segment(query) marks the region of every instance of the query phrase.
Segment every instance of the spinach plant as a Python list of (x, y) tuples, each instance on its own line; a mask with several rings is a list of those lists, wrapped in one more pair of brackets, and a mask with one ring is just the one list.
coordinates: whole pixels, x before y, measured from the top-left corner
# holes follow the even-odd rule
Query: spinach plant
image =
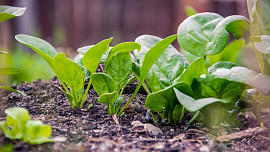
[[(16, 7), (0, 5), (0, 23), (12, 18), (23, 15), (26, 9), (27, 8)], [(10, 75), (20, 73), (20, 69), (13, 67), (0, 67), (0, 77), (6, 75)], [(0, 85), (0, 90), (1, 89), (18, 93), (22, 95), (24, 95), (24, 94), (18, 91), (7, 86), (2, 86)], [(0, 51), (0, 55), (8, 52)], [(1, 82), (2, 81), (2, 77), (0, 80), (0, 83), (0, 84), (4, 82)]]
[[(136, 80), (135, 76), (130, 78), (132, 70), (132, 62), (130, 52), (134, 50), (140, 50), (141, 46), (137, 43), (133, 42), (124, 42), (126, 43), (121, 43), (117, 45), (110, 49), (107, 55), (105, 62), (104, 73), (95, 73), (91, 76), (91, 80), (93, 85), (93, 87), (99, 96), (98, 103), (105, 103), (107, 106), (108, 114), (110, 115), (117, 114), (123, 99), (122, 94), (126, 85)], [(90, 67), (87, 66), (88, 58), (92, 57), (87, 55), (89, 54), (85, 54), (83, 62), (86, 68), (90, 70)]]
[(18, 107), (14, 107), (12, 108), (6, 109), (5, 112), (7, 115), (6, 121), (1, 121), (0, 124), (0, 128), (1, 130), (7, 138), (21, 140), (30, 142), (30, 144), (41, 144), (47, 142), (52, 142), (54, 141), (48, 138), (51, 136), (51, 127), (48, 125), (43, 124), (41, 121), (37, 120), (28, 120), (30, 119), (28, 111), (26, 109)]
[[(27, 46), (31, 48), (45, 60), (54, 72), (58, 78), (64, 89), (58, 87), (66, 96), (70, 103), (73, 109), (78, 108), (82, 108), (88, 92), (91, 85), (91, 81), (90, 74), (93, 74), (95, 72), (101, 57), (106, 52), (109, 47), (109, 43), (111, 42), (112, 38), (104, 40), (100, 42), (94, 46), (89, 49), (84, 57), (80, 56), (77, 56), (74, 61), (72, 61), (66, 57), (64, 53), (57, 53), (55, 49), (47, 42), (38, 38), (31, 36), (19, 34), (15, 36), (16, 40)], [(90, 79), (86, 90), (84, 90), (84, 84), (87, 79)], [(83, 60), (87, 68), (88, 67), (89, 71), (86, 70), (82, 63)]]

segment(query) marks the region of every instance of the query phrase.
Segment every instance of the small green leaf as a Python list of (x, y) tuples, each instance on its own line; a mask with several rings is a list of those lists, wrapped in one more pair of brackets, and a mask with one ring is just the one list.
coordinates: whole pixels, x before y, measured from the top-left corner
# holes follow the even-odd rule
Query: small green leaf
[(15, 36), (15, 39), (21, 43), (31, 48), (32, 49), (44, 59), (53, 70), (53, 64), (52, 66), (53, 59), (56, 55), (57, 53), (55, 49), (47, 42), (41, 39), (31, 36), (20, 34)]
[(177, 81), (178, 82), (183, 81), (190, 86), (192, 83), (195, 77), (196, 78), (200, 77), (200, 75), (201, 75), (204, 68), (204, 66), (205, 62), (203, 58), (198, 58), (189, 65), (186, 70), (185, 70)]
[(179, 82), (162, 90), (155, 92), (147, 96), (145, 103), (145, 107), (147, 107), (152, 111), (156, 111), (161, 112), (164, 110), (173, 110), (176, 104), (178, 104), (178, 102), (174, 92), (173, 89), (175, 87), (184, 92), (190, 95), (192, 95), (192, 91), (190, 87), (185, 83), (183, 82)]
[(186, 6), (185, 9), (185, 11), (187, 16), (191, 16), (197, 14), (198, 13), (194, 8), (190, 6)]
[(116, 85), (118, 89), (119, 90), (124, 87), (129, 78), (132, 71), (132, 63), (131, 58), (129, 54), (130, 53), (119, 53), (112, 57), (112, 58), (107, 67), (107, 74), (111, 76)]
[(217, 70), (217, 69), (222, 68), (230, 69), (234, 67), (237, 67), (237, 65), (231, 62), (221, 61), (223, 62), (218, 62), (209, 67), (208, 70), (209, 74), (211, 74)]
[(187, 110), (191, 112), (195, 112), (199, 110), (208, 105), (216, 102), (229, 103), (232, 101), (228, 99), (206, 98), (196, 100), (193, 98), (183, 93), (176, 88), (173, 88), (175, 93), (178, 100)]
[(11, 143), (9, 143), (4, 145), (0, 148), (0, 152), (13, 152), (13, 144)]
[(5, 112), (7, 115), (6, 121), (1, 121), (0, 124), (0, 128), (3, 133), (4, 133), (7, 138), (14, 139), (22, 139), (23, 137), (24, 130), (25, 126), (25, 123), (30, 119), (28, 111), (26, 109), (18, 107), (14, 107), (12, 108), (6, 109)]
[(268, 54), (270, 54), (270, 36), (266, 35), (262, 35), (261, 37), (261, 41), (263, 42), (254, 42), (254, 44), (257, 50), (258, 50), (263, 53)]
[(0, 5), (0, 23), (12, 18), (23, 15), (26, 9), (26, 7), (18, 7), (8, 6)]
[(248, 29), (249, 24), (248, 20), (244, 17), (239, 15), (230, 16), (225, 18), (215, 13), (198, 13), (200, 14), (193, 15), (189, 17), (184, 21), (180, 25), (178, 29), (178, 41), (181, 47), (186, 51), (194, 55), (199, 57), (203, 57), (206, 55), (214, 55), (220, 53), (224, 49), (228, 42), (229, 38), (229, 32), (233, 33), (236, 39), (238, 39), (243, 36), (244, 32)]
[(21, 72), (21, 70), (17, 68), (13, 67), (4, 67), (0, 68), (0, 76), (4, 75), (8, 75), (17, 74)]
[(111, 39), (106, 39), (100, 42), (94, 46), (89, 49), (85, 54), (82, 60), (83, 61), (83, 65), (89, 70), (91, 74), (95, 73), (95, 72), (100, 61), (102, 56), (109, 48), (109, 44), (112, 40), (114, 38), (109, 38)]
[(115, 91), (111, 93), (106, 93), (102, 94), (98, 100), (99, 103), (106, 103), (107, 105), (108, 114), (111, 115), (115, 114), (116, 113), (115, 111), (115, 107), (113, 103), (116, 101), (117, 96), (117, 92)]
[(41, 121), (37, 120), (31, 120), (26, 123), (26, 130), (24, 136), (24, 140), (30, 142), (30, 144), (41, 144), (47, 142), (52, 142), (54, 141), (48, 138), (52, 135), (51, 134), (52, 130), (50, 126), (48, 125), (43, 124)]
[(64, 53), (60, 53), (56, 55), (53, 60), (53, 69), (54, 69), (56, 74), (60, 80), (64, 82), (68, 87), (74, 90), (78, 90), (84, 87), (84, 76), (83, 71), (78, 65), (67, 58), (66, 57)]
[(105, 67), (104, 70), (107, 71), (107, 68), (111, 60), (114, 56), (116, 54), (121, 52), (122, 53), (128, 53), (134, 50), (136, 50), (140, 51), (141, 47), (140, 44), (133, 42), (123, 42), (125, 43), (121, 43), (113, 47), (109, 53), (106, 59)]
[(167, 114), (169, 123), (171, 123), (173, 118), (172, 119), (173, 114), (173, 110), (174, 110), (176, 105), (179, 104), (179, 103), (173, 90), (174, 87), (179, 88), (177, 89), (181, 90), (190, 95), (192, 95), (192, 91), (190, 87), (186, 84), (183, 82), (179, 82), (162, 90), (155, 92), (147, 96), (145, 103), (145, 107), (147, 107), (152, 111), (163, 112), (164, 110)]
[(105, 93), (111, 93), (118, 90), (117, 89), (117, 88), (113, 80), (109, 75), (102, 73), (94, 73), (91, 77), (91, 82), (92, 80), (93, 87), (99, 96), (103, 95)]
[(82, 54), (78, 54), (73, 60), (73, 62), (77, 63), (81, 68), (83, 70), (84, 76), (84, 80), (85, 80), (89, 79), (91, 74), (90, 73), (84, 66), (82, 61), (83, 57), (83, 55)]
[(21, 92), (11, 88), (8, 86), (0, 86), (0, 90), (1, 89), (13, 92), (20, 94), (24, 96), (27, 96), (25, 94)]
[(238, 82), (246, 84), (255, 88), (263, 94), (266, 95), (270, 95), (270, 77), (267, 75), (261, 74), (244, 67), (232, 67), (231, 69), (221, 68), (216, 69), (211, 75), (213, 75), (218, 78), (226, 79), (226, 80)]

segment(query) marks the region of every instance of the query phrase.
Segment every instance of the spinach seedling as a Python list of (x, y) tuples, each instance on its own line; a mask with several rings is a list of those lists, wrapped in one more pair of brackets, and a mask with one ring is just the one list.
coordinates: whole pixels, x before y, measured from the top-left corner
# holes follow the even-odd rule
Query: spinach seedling
[(51, 136), (51, 127), (48, 125), (43, 124), (41, 121), (35, 120), (30, 120), (29, 113), (26, 109), (18, 107), (15, 107), (7, 109), (6, 108), (5, 112), (7, 115), (6, 121), (0, 121), (0, 128), (1, 130), (7, 138), (12, 139), (16, 139), (30, 142), (30, 144), (40, 144), (48, 142), (52, 142), (54, 141), (48, 138)]
[[(12, 18), (23, 15), (26, 9), (26, 8), (19, 7), (15, 7), (9, 6), (0, 5), (0, 23)], [(6, 75), (8, 75), (20, 73), (20, 69), (13, 67), (0, 67), (0, 77)], [(1, 89), (18, 93), (22, 95), (26, 95), (21, 92), (11, 88), (7, 86), (1, 86), (0, 84), (0, 89)], [(8, 52), (0, 51), (0, 55)], [(2, 81), (1, 78), (0, 80)]]
[[(31, 48), (45, 60), (54, 72), (58, 78), (64, 89), (59, 88), (66, 96), (70, 103), (73, 109), (78, 108), (82, 108), (88, 92), (90, 88), (91, 84), (91, 77), (87, 87), (84, 92), (84, 85), (86, 80), (90, 77), (89, 75), (95, 72), (101, 57), (106, 52), (109, 47), (109, 43), (111, 42), (112, 38), (104, 40), (92, 47), (87, 51), (85, 57), (79, 56), (75, 58), (75, 62), (71, 61), (70, 59), (66, 58), (64, 53), (57, 53), (55, 49), (47, 42), (38, 38), (32, 36), (24, 35), (20, 34), (15, 36), (16, 40), (27, 46)], [(87, 58), (84, 65), (88, 65), (89, 71), (88, 72), (82, 64), (81, 62)]]
[[(132, 62), (130, 52), (136, 49), (136, 50), (140, 50), (141, 46), (137, 43), (133, 42), (124, 42), (126, 43), (121, 43), (112, 48), (108, 53), (106, 57), (104, 72), (105, 73), (95, 73), (91, 76), (91, 80), (93, 85), (93, 87), (99, 96), (98, 102), (101, 103), (105, 103), (107, 106), (108, 114), (110, 115), (117, 114), (118, 112), (123, 99), (122, 94), (126, 85), (136, 80), (135, 76), (130, 78), (130, 77), (132, 70)], [(91, 68), (87, 66), (87, 64), (88, 63), (84, 63), (86, 68), (89, 69)], [(83, 58), (87, 58), (88, 53), (87, 55), (86, 53)], [(89, 60), (85, 59), (85, 62)]]
[[(189, 86), (192, 82), (194, 77), (199, 77), (204, 66), (204, 60), (201, 58), (195, 61), (190, 65), (184, 56), (180, 53), (170, 44), (160, 55), (155, 62), (147, 74), (146, 79), (147, 85), (151, 91), (146, 99), (145, 107), (147, 107), (152, 111), (158, 111), (164, 122), (166, 120), (170, 123), (176, 123), (180, 122), (183, 116), (184, 112), (182, 114), (183, 108), (178, 102), (173, 90), (173, 87), (176, 87), (182, 90), (188, 94), (193, 94)], [(163, 39), (155, 36), (148, 35), (144, 35), (137, 38), (135, 41), (142, 45), (142, 50), (139, 52), (134, 52), (136, 59), (136, 65), (140, 66), (144, 62), (142, 62), (146, 53), (155, 45)]]

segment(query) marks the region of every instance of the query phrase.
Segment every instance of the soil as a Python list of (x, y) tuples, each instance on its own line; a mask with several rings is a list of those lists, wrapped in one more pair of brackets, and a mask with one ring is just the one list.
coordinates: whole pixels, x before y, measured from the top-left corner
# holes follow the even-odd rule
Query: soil
[[(27, 96), (22, 96), (18, 94), (5, 91), (0, 91), (0, 121), (5, 120), (6, 116), (4, 110), (11, 107), (23, 107), (30, 111), (31, 119), (40, 120), (52, 127), (52, 134), (51, 138), (56, 141), (53, 143), (47, 143), (39, 145), (31, 145), (25, 142), (19, 141), (12, 141), (8, 139), (0, 132), (0, 146), (13, 142), (15, 152), (31, 151), (35, 152), (39, 151), (50, 152), (58, 151), (63, 152), (71, 152), (76, 151), (80, 152), (91, 151), (184, 151), (270, 151), (270, 140), (265, 131), (260, 132), (249, 136), (242, 137), (225, 142), (219, 142), (214, 140), (216, 136), (211, 135), (201, 124), (195, 122), (192, 126), (185, 123), (190, 119), (190, 115), (186, 114), (182, 123), (177, 125), (172, 125), (164, 124), (155, 125), (153, 121), (145, 118), (147, 110), (143, 107), (146, 96), (145, 90), (141, 90), (134, 99), (131, 106), (127, 109), (122, 117), (114, 117), (107, 114), (106, 106), (97, 102), (98, 96), (94, 90), (90, 89), (88, 96), (82, 109), (72, 110), (66, 97), (55, 85), (61, 86), (58, 80), (55, 77), (52, 81), (46, 82), (39, 80), (32, 83), (23, 83), (18, 86), (13, 86), (14, 89), (24, 92)], [(237, 128), (232, 128), (233, 132), (237, 132), (250, 129), (259, 126), (253, 116), (245, 114), (241, 119), (241, 126)], [(149, 123), (161, 129), (162, 133), (158, 135), (154, 135), (149, 129), (142, 126), (135, 126), (131, 123), (135, 121), (139, 121), (144, 124)], [(124, 101), (127, 101), (136, 86), (136, 82), (129, 85), (124, 94)], [(261, 119), (268, 121), (266, 125), (270, 126), (269, 114), (264, 114)], [(88, 110), (87, 108), (90, 104), (94, 105)], [(229, 133), (224, 130), (224, 134)]]

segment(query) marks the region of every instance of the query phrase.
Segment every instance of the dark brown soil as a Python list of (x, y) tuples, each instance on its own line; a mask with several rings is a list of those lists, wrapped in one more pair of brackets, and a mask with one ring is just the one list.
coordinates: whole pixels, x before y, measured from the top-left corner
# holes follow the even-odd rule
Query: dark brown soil
[[(5, 91), (0, 91), (0, 121), (5, 119), (4, 110), (11, 107), (23, 107), (29, 110), (32, 119), (41, 120), (52, 127), (52, 138), (56, 140), (54, 143), (48, 143), (40, 145), (30, 145), (27, 143), (19, 141), (12, 141), (8, 139), (0, 132), (0, 147), (8, 143), (13, 143), (14, 147), (14, 151), (47, 151), (45, 152), (61, 151), (65, 152), (70, 151), (77, 151), (81, 152), (88, 151), (175, 151), (264, 151), (270, 151), (270, 140), (264, 132), (247, 137), (233, 140), (229, 142), (217, 143), (211, 135), (203, 128), (199, 124), (187, 125), (184, 123), (191, 118), (187, 114), (182, 124), (174, 125), (161, 125), (157, 126), (164, 132), (156, 136), (143, 127), (135, 127), (130, 124), (134, 121), (139, 121), (143, 123), (149, 123), (156, 126), (152, 121), (146, 122), (145, 118), (145, 114), (147, 110), (143, 107), (146, 96), (142, 89), (132, 102), (132, 106), (128, 109), (122, 117), (118, 117), (119, 124), (114, 120), (112, 116), (108, 115), (104, 104), (97, 103), (98, 96), (93, 89), (90, 90), (85, 103), (83, 109), (72, 110), (67, 99), (63, 94), (55, 85), (61, 86), (56, 78), (48, 82), (38, 80), (30, 84), (24, 83), (19, 86), (14, 86), (14, 88), (25, 93), (28, 96), (23, 96)], [(234, 130), (236, 131), (244, 130), (258, 126), (256, 120), (252, 117), (242, 117), (241, 127)], [(127, 101), (137, 84), (131, 84), (125, 92), (123, 101)], [(94, 104), (88, 111), (87, 108), (90, 104)], [(265, 115), (263, 119), (269, 119), (269, 115)]]

